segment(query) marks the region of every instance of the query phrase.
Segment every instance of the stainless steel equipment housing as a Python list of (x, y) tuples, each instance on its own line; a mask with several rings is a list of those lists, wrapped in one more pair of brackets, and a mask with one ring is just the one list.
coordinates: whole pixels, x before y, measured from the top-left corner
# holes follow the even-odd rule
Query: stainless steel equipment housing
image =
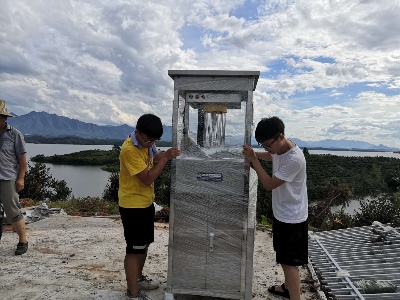
[[(257, 179), (254, 171), (240, 154), (241, 144), (251, 144), (253, 117), (253, 95), (260, 73), (256, 71), (169, 70), (168, 74), (174, 81), (173, 124), (173, 145), (182, 149), (182, 155), (171, 163), (171, 188), (168, 266), (168, 275), (166, 299), (172, 299), (174, 294), (185, 294), (251, 300), (252, 294), (254, 240), (256, 217)], [(226, 127), (234, 128), (235, 121), (242, 125), (239, 143), (231, 142), (234, 138), (231, 131), (226, 133)], [(244, 112), (240, 117), (230, 113), (238, 109)]]

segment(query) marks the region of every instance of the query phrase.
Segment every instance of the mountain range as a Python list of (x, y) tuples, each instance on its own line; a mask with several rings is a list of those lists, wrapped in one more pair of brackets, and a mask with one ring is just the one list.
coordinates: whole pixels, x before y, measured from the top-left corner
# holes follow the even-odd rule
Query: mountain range
[[(20, 130), (26, 136), (60, 137), (73, 136), (90, 139), (125, 139), (135, 128), (126, 124), (115, 126), (103, 126), (84, 122), (74, 119), (44, 112), (32, 112), (26, 114), (7, 119), (8, 123)], [(377, 145), (361, 141), (349, 140), (334, 140), (328, 139), (317, 141), (304, 141), (294, 138), (290, 139), (300, 147), (335, 149), (363, 150), (380, 151), (390, 151), (397, 150), (381, 144)], [(164, 133), (160, 141), (172, 141), (172, 127), (164, 124)], [(253, 138), (252, 144), (257, 144)]]
[[(27, 114), (18, 116), (12, 118), (8, 118), (7, 122), (18, 129), (26, 136), (62, 137), (69, 136), (73, 136), (90, 139), (117, 139), (124, 140), (135, 128), (126, 124), (115, 126), (102, 126), (91, 123), (84, 122), (74, 119), (44, 112), (35, 112), (33, 111)], [(171, 126), (164, 126), (164, 134), (161, 140), (166, 141), (172, 141), (172, 130)]]

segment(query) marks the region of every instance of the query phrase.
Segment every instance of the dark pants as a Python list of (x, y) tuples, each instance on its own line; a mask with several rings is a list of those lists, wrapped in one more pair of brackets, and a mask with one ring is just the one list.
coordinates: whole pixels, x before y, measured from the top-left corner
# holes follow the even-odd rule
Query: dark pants
[(124, 228), (124, 235), (126, 242), (126, 254), (144, 254), (147, 248), (150, 243), (154, 242), (154, 221), (155, 209), (153, 203), (149, 207), (145, 208), (127, 208), (119, 207), (121, 218), (122, 223)]
[(308, 221), (293, 224), (289, 223), (285, 223), (273, 218), (273, 243), (274, 249), (276, 253), (276, 263), (292, 266), (299, 266), (308, 264)]

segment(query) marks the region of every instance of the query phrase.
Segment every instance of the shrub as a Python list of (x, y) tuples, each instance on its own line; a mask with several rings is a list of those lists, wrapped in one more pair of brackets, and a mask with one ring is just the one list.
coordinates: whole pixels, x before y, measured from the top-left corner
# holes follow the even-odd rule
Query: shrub
[(338, 229), (342, 229), (350, 227), (353, 227), (353, 219), (351, 215), (344, 212), (344, 208), (342, 208), (342, 209), (332, 214), (332, 220), (328, 229), (334, 230)]
[[(326, 200), (318, 201), (309, 207), (309, 223), (313, 228), (317, 228), (320, 230), (327, 230), (343, 228), (347, 228), (349, 223), (351, 225), (351, 216), (344, 213), (344, 209), (348, 207), (352, 194), (351, 190), (344, 184), (340, 185), (336, 177), (331, 177), (327, 191), (327, 196)], [(341, 211), (332, 214), (331, 208), (336, 205), (340, 205), (342, 207)]]
[(272, 197), (271, 192), (267, 191), (261, 183), (262, 182), (259, 182), (257, 192), (257, 205), (256, 209), (257, 211), (257, 217), (259, 221), (259, 223), (262, 219), (262, 217), (269, 218), (267, 219), (271, 219), (273, 218), (272, 205)]
[(386, 194), (372, 198), (368, 201), (360, 201), (360, 211), (355, 213), (353, 217), (353, 222), (354, 226), (362, 226), (371, 225), (374, 221), (378, 221), (384, 224), (391, 224), (395, 227), (400, 227), (400, 206), (397, 205), (395, 197), (391, 195)]

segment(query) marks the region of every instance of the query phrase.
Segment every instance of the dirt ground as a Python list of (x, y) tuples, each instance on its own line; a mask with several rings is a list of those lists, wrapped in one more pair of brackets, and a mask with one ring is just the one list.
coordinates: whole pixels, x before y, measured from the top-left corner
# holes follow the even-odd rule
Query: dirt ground
[[(111, 218), (77, 217), (58, 215), (27, 225), (27, 231), (29, 242), (29, 249), (27, 253), (21, 256), (14, 255), (18, 235), (11, 231), (4, 232), (0, 245), (0, 299), (11, 299), (15, 300), (32, 299), (105, 299), (113, 300), (124, 299), (126, 287), (123, 268), (125, 249), (122, 226), (120, 220)], [(271, 300), (284, 298), (269, 294), (267, 289), (270, 285), (282, 283), (283, 275), (280, 266), (275, 264), (275, 257), (272, 247), (272, 240), (268, 232), (257, 231), (255, 242), (254, 272), (253, 287), (253, 299), (258, 300), (264, 299)], [(146, 293), (152, 300), (163, 300), (167, 286), (168, 234), (168, 224), (156, 223), (155, 242), (150, 246), (148, 259), (145, 266), (144, 272), (155, 281), (160, 282), (160, 289)], [(302, 299), (307, 300), (319, 299), (314, 288), (307, 269), (301, 269), (302, 287)], [(215, 298), (195, 297), (184, 295), (175, 295), (176, 300), (197, 299), (213, 299)]]

